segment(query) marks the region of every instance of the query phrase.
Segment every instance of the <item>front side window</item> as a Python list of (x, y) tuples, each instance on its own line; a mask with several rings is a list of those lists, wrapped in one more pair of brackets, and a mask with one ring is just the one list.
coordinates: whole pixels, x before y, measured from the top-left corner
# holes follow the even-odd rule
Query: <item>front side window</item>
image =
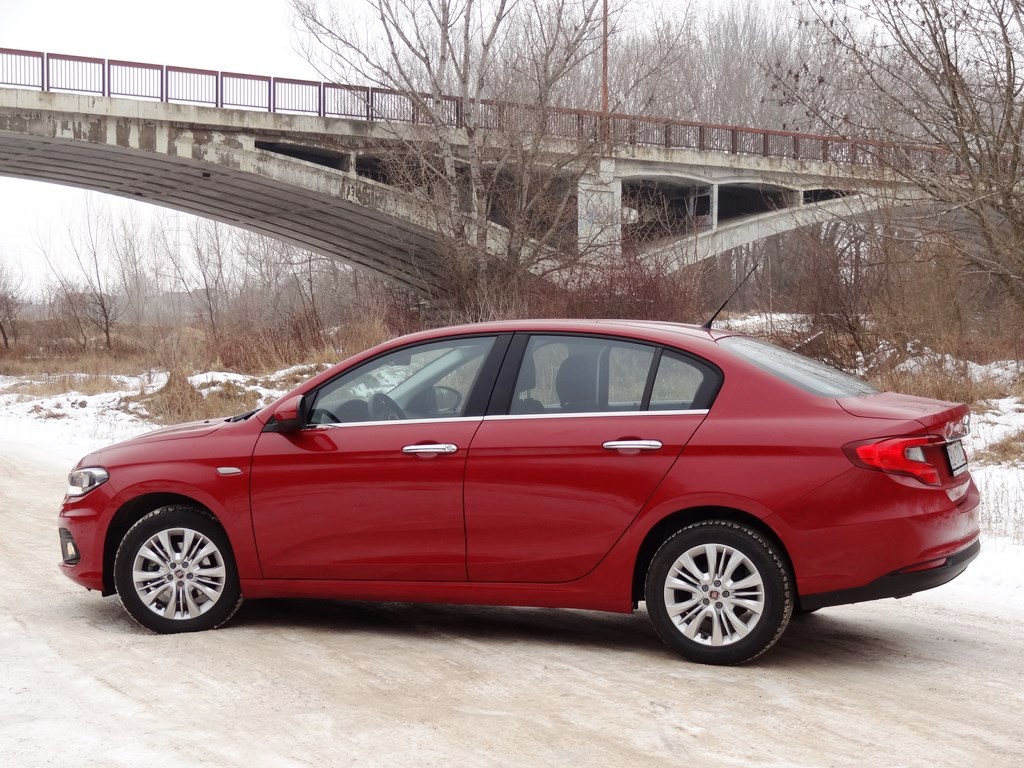
[(375, 359), (327, 383), (312, 396), (308, 419), (310, 423), (317, 424), (460, 417), (464, 415), (467, 402), (494, 341), (494, 336), (464, 339), (446, 340), (397, 350)]

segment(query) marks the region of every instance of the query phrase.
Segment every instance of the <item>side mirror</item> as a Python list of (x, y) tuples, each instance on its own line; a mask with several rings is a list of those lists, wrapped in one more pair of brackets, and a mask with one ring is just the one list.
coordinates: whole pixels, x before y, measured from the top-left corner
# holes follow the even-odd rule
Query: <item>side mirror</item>
[(276, 431), (283, 433), (298, 431), (304, 427), (303, 410), (303, 395), (295, 395), (284, 400), (273, 411), (274, 427)]

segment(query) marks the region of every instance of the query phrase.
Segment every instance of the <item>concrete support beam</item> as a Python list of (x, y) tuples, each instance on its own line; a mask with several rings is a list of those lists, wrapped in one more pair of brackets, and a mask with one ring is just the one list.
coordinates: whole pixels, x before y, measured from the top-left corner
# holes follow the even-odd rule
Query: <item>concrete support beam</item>
[(578, 245), (580, 252), (595, 250), (617, 249), (621, 248), (622, 226), (622, 183), (620, 179), (615, 178), (615, 161), (610, 159), (600, 159), (598, 163), (597, 173), (583, 176), (579, 181), (577, 190), (578, 210)]
[(718, 229), (719, 214), (719, 184), (712, 184), (710, 187), (710, 203), (711, 231), (713, 232)]

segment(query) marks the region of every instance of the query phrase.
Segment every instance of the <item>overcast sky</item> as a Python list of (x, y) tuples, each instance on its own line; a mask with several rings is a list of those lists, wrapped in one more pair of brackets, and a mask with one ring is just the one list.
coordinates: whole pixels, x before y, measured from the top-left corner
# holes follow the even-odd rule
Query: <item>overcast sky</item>
[[(288, 0), (100, 0), (90, 3), (83, 0), (0, 0), (0, 47), (290, 77), (320, 79), (297, 52)], [(36, 284), (43, 273), (35, 242), (37, 232), (50, 233), (55, 239), (63, 236), (65, 220), (83, 207), (87, 192), (51, 184), (21, 181), (0, 176), (0, 256), (22, 266)], [(141, 217), (160, 210), (141, 203), (116, 202), (109, 196), (100, 196), (120, 210), (128, 210)]]

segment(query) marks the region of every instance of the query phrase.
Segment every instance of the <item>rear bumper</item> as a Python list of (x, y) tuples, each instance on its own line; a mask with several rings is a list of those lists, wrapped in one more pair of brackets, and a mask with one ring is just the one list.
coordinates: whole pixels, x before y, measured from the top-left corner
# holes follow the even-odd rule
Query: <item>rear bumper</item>
[(862, 587), (800, 596), (800, 606), (805, 612), (825, 607), (873, 600), (890, 597), (898, 598), (945, 584), (960, 575), (978, 555), (981, 549), (980, 539), (976, 539), (969, 546), (944, 558), (944, 562), (938, 562), (936, 566), (920, 570), (910, 570), (906, 568), (884, 576)]

